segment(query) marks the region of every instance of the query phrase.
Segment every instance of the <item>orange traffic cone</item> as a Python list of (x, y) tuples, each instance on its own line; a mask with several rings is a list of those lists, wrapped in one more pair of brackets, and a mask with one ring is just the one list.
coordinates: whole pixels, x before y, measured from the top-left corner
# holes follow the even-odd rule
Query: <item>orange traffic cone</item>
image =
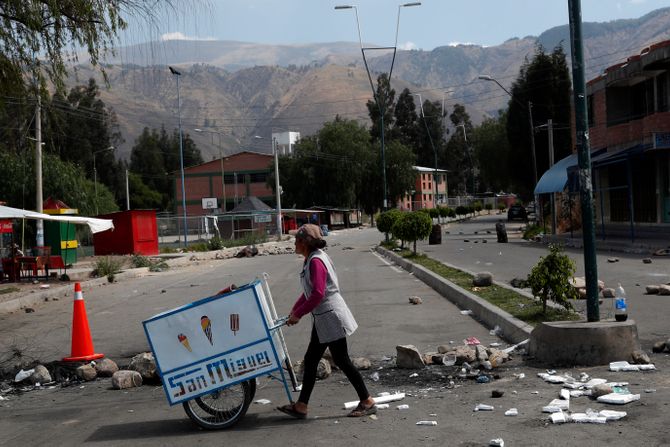
[(71, 357), (63, 358), (63, 361), (80, 362), (98, 359), (104, 357), (104, 354), (100, 354), (94, 353), (94, 349), (89, 327), (81, 285), (77, 282), (75, 286), (72, 332)]

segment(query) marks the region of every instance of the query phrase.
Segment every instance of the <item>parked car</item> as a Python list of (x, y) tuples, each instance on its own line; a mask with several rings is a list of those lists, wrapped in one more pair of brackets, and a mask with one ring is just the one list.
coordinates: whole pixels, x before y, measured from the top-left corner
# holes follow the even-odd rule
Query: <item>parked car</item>
[(527, 220), (527, 214), (526, 210), (521, 204), (516, 204), (509, 207), (507, 214), (507, 220), (510, 221), (517, 219), (520, 220)]

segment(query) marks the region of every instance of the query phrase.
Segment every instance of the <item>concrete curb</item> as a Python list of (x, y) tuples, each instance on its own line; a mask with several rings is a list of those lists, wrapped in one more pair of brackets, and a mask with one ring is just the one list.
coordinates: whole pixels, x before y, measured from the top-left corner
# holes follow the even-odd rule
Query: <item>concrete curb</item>
[[(518, 343), (529, 338), (533, 327), (477, 296), (421, 266), (417, 265), (382, 247), (376, 246), (374, 250), (412, 274), (418, 279), (422, 281), (446, 298), (461, 308), (471, 310), (474, 316), (487, 327), (492, 328), (498, 326), (502, 331), (502, 338), (512, 343)], [(507, 286), (496, 283), (502, 287)]]
[[(78, 282), (81, 283), (84, 290), (91, 287), (107, 283), (107, 277), (91, 278), (86, 277), (82, 278), (80, 274), (78, 279), (72, 279), (66, 283), (60, 283), (54, 287), (47, 289), (37, 291), (33, 291), (23, 296), (4, 302), (0, 303), (0, 314), (8, 314), (18, 311), (27, 307), (31, 307), (43, 302), (48, 299), (66, 297), (73, 293), (74, 283)], [(114, 275), (119, 279), (136, 277), (148, 272), (148, 268), (138, 268), (134, 269), (128, 269)]]

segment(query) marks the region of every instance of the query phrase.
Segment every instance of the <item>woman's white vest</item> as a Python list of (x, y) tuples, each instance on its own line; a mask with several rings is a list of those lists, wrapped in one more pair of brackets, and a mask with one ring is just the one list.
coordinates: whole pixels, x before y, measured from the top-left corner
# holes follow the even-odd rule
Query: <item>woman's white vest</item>
[(327, 278), (324, 296), (321, 302), (312, 312), (314, 323), (319, 340), (322, 344), (331, 342), (352, 334), (356, 330), (357, 324), (351, 312), (340, 293), (338, 279), (332, 261), (324, 251), (317, 249), (311, 253), (304, 264), (301, 274), (301, 283), (305, 296), (308, 300), (312, 291), (312, 284), (309, 266), (313, 258), (317, 258), (322, 261), (327, 270)]

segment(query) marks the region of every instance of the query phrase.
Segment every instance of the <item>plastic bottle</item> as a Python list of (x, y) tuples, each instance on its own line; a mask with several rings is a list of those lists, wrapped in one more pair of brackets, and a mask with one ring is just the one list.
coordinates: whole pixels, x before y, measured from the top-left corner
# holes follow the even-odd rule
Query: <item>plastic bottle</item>
[(626, 295), (624, 290), (620, 283), (619, 284), (615, 291), (615, 320), (621, 322), (626, 321), (628, 316), (626, 299)]

